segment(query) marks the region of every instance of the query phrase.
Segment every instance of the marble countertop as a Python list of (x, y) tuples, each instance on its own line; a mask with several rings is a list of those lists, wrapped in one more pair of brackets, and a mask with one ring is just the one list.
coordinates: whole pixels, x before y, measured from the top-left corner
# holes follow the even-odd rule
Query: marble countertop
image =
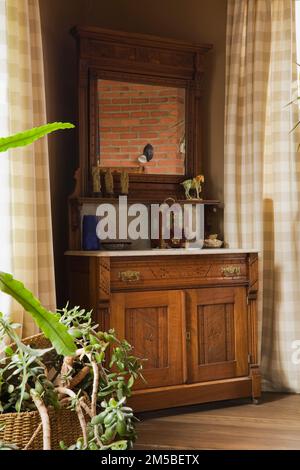
[(115, 257), (157, 256), (184, 255), (196, 255), (231, 254), (254, 253), (258, 253), (258, 250), (254, 249), (236, 249), (232, 248), (206, 249), (193, 248), (183, 249), (159, 249), (137, 250), (112, 250), (90, 251), (66, 251), (64, 255), (70, 256)]

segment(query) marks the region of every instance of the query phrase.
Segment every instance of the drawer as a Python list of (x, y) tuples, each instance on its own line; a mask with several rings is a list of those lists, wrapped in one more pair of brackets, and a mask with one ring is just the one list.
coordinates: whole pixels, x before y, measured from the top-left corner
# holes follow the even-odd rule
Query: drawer
[(232, 257), (218, 255), (214, 256), (158, 256), (151, 258), (147, 257), (141, 258), (125, 258), (111, 259), (111, 291), (134, 290), (139, 287), (141, 290), (187, 287), (197, 287), (203, 285), (222, 285), (247, 283), (247, 255), (237, 256)]

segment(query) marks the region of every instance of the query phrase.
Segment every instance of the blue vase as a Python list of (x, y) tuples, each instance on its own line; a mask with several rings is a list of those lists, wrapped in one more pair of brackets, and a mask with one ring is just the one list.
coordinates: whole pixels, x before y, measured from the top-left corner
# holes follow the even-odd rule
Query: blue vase
[(91, 251), (95, 251), (100, 249), (100, 241), (97, 236), (96, 229), (98, 221), (98, 220), (97, 216), (93, 215), (85, 215), (83, 216), (82, 227), (82, 249), (84, 250)]

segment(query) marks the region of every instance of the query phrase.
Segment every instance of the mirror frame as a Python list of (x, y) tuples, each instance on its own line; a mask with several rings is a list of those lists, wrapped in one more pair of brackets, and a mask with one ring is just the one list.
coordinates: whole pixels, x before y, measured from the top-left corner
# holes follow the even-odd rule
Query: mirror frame
[[(204, 56), (213, 46), (191, 43), (147, 35), (114, 31), (91, 27), (76, 27), (71, 32), (77, 38), (79, 78), (79, 168), (77, 172), (77, 184), (76, 195), (83, 197), (93, 197), (91, 175), (91, 169), (96, 159), (99, 143), (99, 123), (97, 99), (97, 85), (98, 79), (102, 79), (185, 88), (186, 132), (185, 175), (159, 175), (148, 173), (130, 174), (129, 198), (144, 201), (161, 201), (170, 196), (180, 199), (183, 195), (180, 182), (201, 173), (202, 165), (202, 136), (201, 132), (204, 62)], [(118, 190), (118, 181), (115, 188)]]

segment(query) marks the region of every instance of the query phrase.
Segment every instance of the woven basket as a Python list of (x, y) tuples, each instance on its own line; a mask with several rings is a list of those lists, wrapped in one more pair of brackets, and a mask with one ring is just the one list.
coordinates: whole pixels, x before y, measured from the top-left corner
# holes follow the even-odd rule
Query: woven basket
[[(31, 412), (11, 413), (4, 413), (0, 415), (0, 425), (5, 424), (4, 429), (0, 433), (0, 440), (9, 443), (15, 444), (21, 449), (25, 448), (36, 431), (41, 421), (38, 411)], [(76, 413), (70, 410), (64, 409), (58, 411), (54, 410), (50, 410), (49, 414), (51, 426), (51, 447), (54, 451), (60, 449), (59, 442), (62, 441), (68, 446), (75, 443), (82, 434), (79, 422)], [(43, 441), (42, 430), (40, 426), (40, 429), (28, 447), (29, 450), (39, 450), (43, 449)]]
[[(0, 414), (0, 440), (8, 443), (12, 443), (16, 445), (21, 449), (27, 448), (31, 450), (39, 450), (43, 449), (43, 441), (42, 428), (36, 433), (41, 421), (38, 411), (31, 411), (33, 412), (7, 413)], [(68, 446), (75, 443), (78, 437), (82, 436), (82, 432), (76, 412), (66, 409), (60, 410), (50, 410), (49, 415), (51, 426), (51, 448), (54, 450), (60, 449), (59, 442), (62, 441)], [(23, 339), (23, 343), (35, 348), (49, 348), (50, 342), (41, 334)], [(36, 434), (33, 439), (31, 438)]]

